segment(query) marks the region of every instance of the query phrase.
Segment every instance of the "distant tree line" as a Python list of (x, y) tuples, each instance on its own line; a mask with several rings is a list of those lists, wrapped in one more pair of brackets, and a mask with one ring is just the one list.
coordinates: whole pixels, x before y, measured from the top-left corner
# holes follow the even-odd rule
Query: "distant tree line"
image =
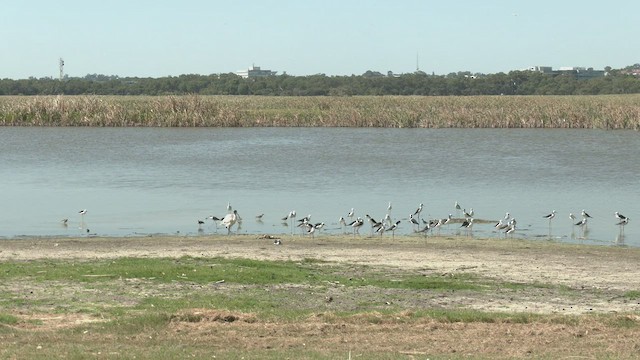
[[(588, 95), (640, 93), (640, 79), (630, 74), (629, 69), (614, 70), (608, 69), (607, 76), (588, 79), (580, 79), (570, 74), (553, 76), (531, 71), (513, 71), (508, 73), (484, 74), (472, 74), (468, 72), (461, 72), (444, 75), (430, 75), (420, 72), (397, 75), (368, 71), (362, 75), (342, 76), (327, 76), (323, 74), (308, 76), (297, 76), (283, 75), (245, 79), (232, 73), (209, 75), (185, 75), (154, 78), (123, 77), (92, 74), (82, 78), (72, 77), (61, 80), (49, 78), (33, 78), (17, 80), (0, 79), (0, 95), (54, 95), (58, 94), (73, 95), (181, 95), (185, 94), (218, 95), (308, 96), (402, 95), (448, 96), (495, 95)], [(640, 66), (636, 63), (633, 68)]]

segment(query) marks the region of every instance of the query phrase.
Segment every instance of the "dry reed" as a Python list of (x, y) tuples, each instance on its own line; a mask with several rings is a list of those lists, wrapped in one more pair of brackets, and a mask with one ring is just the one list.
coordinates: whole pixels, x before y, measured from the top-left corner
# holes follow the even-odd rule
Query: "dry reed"
[(0, 97), (0, 126), (77, 126), (122, 127), (148, 126), (153, 127), (379, 127), (402, 128), (575, 128), (640, 130), (640, 95), (572, 96), (512, 96), (442, 97), (393, 96), (377, 97), (274, 97), (244, 96), (208, 96), (191, 95), (158, 97), (142, 96), (16, 96)]

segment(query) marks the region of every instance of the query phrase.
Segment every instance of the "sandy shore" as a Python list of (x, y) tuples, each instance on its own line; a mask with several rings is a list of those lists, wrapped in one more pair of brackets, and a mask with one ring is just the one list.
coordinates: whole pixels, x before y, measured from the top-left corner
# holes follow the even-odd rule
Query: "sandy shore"
[[(437, 238), (399, 237), (395, 239), (361, 238), (334, 236), (310, 238), (282, 236), (282, 245), (275, 245), (269, 236), (250, 236), (179, 237), (101, 238), (37, 238), (0, 240), (0, 260), (63, 259), (89, 260), (99, 258), (136, 257), (240, 257), (269, 260), (298, 260), (310, 258), (331, 262), (402, 268), (426, 274), (468, 273), (496, 281), (520, 284), (540, 284), (538, 291), (527, 291), (520, 295), (511, 291), (469, 298), (446, 298), (449, 305), (496, 311), (527, 311), (541, 313), (558, 313), (575, 314), (593, 312), (624, 312), (640, 310), (639, 302), (624, 296), (625, 292), (640, 290), (640, 249), (633, 248), (573, 245), (541, 241), (471, 239), (467, 238)], [(563, 286), (574, 289), (572, 298), (564, 298), (558, 288)], [(575, 289), (582, 295), (577, 299)]]

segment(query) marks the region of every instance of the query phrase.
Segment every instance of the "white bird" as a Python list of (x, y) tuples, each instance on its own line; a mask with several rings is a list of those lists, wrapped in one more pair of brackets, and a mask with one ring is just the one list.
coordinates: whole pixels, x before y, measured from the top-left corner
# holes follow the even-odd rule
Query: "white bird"
[(553, 218), (554, 218), (556, 214), (556, 210), (554, 210), (549, 214), (544, 216), (543, 218), (545, 218), (549, 220), (549, 236), (551, 236), (551, 222)]
[(83, 209), (79, 211), (79, 213), (81, 216), (81, 220), (80, 227), (78, 228), (82, 229), (85, 225), (84, 220), (84, 216), (87, 212), (87, 209)]
[(420, 218), (421, 211), (423, 210), (423, 205), (421, 202), (418, 207), (414, 213), (413, 214), (413, 215), (417, 215), (418, 218)]
[(414, 219), (414, 214), (410, 214), (409, 218), (409, 222), (414, 226), (414, 228), (417, 226), (419, 226), (419, 223), (417, 219), (415, 217)]
[(626, 217), (616, 224), (616, 225), (620, 226), (620, 233), (623, 234), (624, 234), (624, 229), (625, 225), (627, 225), (630, 219)]
[(549, 214), (544, 216), (543, 218), (545, 218), (550, 220), (554, 218), (556, 214), (556, 210), (554, 210)]
[(341, 216), (338, 221), (338, 222), (341, 226), (344, 234), (345, 231), (346, 225), (346, 220)]
[(364, 225), (364, 221), (362, 218), (358, 217), (356, 220), (349, 224), (353, 229), (354, 231), (354, 237), (356, 234), (356, 232), (359, 236), (359, 228)]
[(615, 214), (614, 212), (616, 218), (622, 221), (623, 220), (627, 219), (627, 217), (623, 215), (616, 211)]
[(461, 227), (463, 227), (465, 228), (467, 233), (470, 234), (471, 230), (472, 230), (473, 224), (474, 219), (473, 218), (469, 218), (462, 223)]
[(398, 227), (401, 221), (399, 220), (397, 221), (384, 231), (391, 231), (392, 233), (392, 238), (394, 238), (395, 231)]
[(374, 231), (378, 229), (382, 224), (383, 223), (379, 222), (371, 217), (369, 214), (366, 214), (366, 218), (367, 218), (371, 226), (371, 233), (373, 236)]
[(233, 213), (228, 214), (222, 219), (222, 223), (228, 231), (228, 235), (230, 234), (232, 226), (236, 224), (237, 220), (237, 210), (233, 210)]
[(351, 208), (351, 209), (348, 214), (347, 217), (352, 218), (353, 218), (354, 214), (354, 208)]
[(576, 223), (575, 222), (575, 226), (579, 226), (581, 230), (582, 234), (582, 237), (584, 237), (585, 231), (585, 229), (587, 225), (587, 219), (585, 216), (582, 220)]

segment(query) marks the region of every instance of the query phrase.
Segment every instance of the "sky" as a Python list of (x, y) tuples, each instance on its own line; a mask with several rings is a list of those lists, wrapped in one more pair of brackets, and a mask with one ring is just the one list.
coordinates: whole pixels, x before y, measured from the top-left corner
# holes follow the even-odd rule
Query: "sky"
[(102, 1), (80, 0), (0, 0), (0, 78), (58, 77), (59, 58), (64, 58), (64, 74), (80, 77), (90, 74), (148, 77), (177, 76), (183, 74), (213, 74), (233, 72), (255, 66), (297, 76), (318, 74), (335, 75), (359, 75), (367, 71), (405, 73), (420, 70), (441, 75), (453, 72), (494, 73), (523, 69), (531, 66), (619, 68), (640, 62), (640, 22), (637, 15), (637, 0), (581, 1), (537, 0), (533, 1), (505, 0), (238, 0), (217, 1), (213, 0), (116, 0)]

